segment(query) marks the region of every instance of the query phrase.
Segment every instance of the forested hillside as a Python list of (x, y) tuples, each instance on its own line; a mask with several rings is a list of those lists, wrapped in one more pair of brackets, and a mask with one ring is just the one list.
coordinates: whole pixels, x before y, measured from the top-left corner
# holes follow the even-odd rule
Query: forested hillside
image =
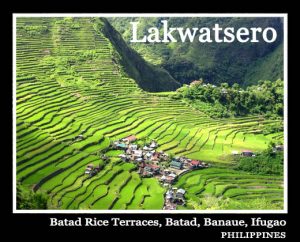
[[(281, 18), (187, 18), (148, 18), (136, 17), (134, 18), (111, 18), (109, 19), (112, 24), (122, 35), (127, 42), (148, 61), (166, 69), (174, 79), (184, 83), (188, 83), (193, 80), (202, 78), (207, 82), (214, 84), (218, 84), (224, 82), (231, 84), (236, 83), (243, 85), (254, 84), (261, 80), (267, 80), (274, 81), (278, 79), (283, 79), (283, 51), (282, 47), (283, 39), (283, 26)], [(278, 34), (277, 40), (273, 43), (266, 43), (262, 41), (258, 43), (199, 43), (198, 41), (181, 43), (129, 43), (132, 36), (130, 21), (135, 21), (139, 22), (139, 36), (143, 36), (149, 27), (161, 27), (161, 19), (167, 19), (170, 27), (181, 27), (186, 28), (199, 27), (197, 28), (206, 27), (210, 28), (216, 23), (220, 24), (223, 28), (228, 27), (238, 28), (243, 27), (249, 28), (254, 27), (272, 27), (276, 29)]]

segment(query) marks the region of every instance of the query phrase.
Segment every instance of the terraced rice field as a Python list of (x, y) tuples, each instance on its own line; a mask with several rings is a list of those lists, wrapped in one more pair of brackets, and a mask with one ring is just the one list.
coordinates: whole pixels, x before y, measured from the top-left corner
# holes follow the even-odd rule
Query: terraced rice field
[(228, 198), (240, 201), (247, 201), (259, 198), (264, 198), (273, 203), (278, 203), (283, 202), (282, 177), (278, 177), (262, 175), (254, 175), (243, 172), (231, 170), (214, 168), (209, 168), (211, 169), (199, 170), (190, 172), (181, 176), (175, 186), (185, 189), (187, 192), (185, 196), (189, 200), (195, 201), (199, 204), (201, 200), (207, 197), (217, 197)]
[[(228, 157), (232, 150), (250, 149), (256, 151), (264, 150), (272, 138), (282, 139), (282, 133), (265, 136), (260, 132), (266, 127), (276, 123), (257, 116), (233, 119), (212, 119), (200, 111), (194, 110), (179, 101), (173, 100), (166, 95), (159, 95), (142, 91), (133, 80), (126, 76), (118, 61), (118, 54), (107, 38), (99, 30), (103, 24), (100, 19), (86, 18), (17, 18), (17, 47), (16, 56), (17, 64), (16, 97), (17, 107), (16, 111), (17, 119), (17, 179), (28, 186), (48, 192), (50, 196), (49, 206), (58, 209), (162, 209), (164, 190), (154, 178), (141, 179), (136, 173), (134, 165), (121, 163), (113, 153), (109, 163), (97, 175), (90, 179), (84, 176), (84, 171), (87, 164), (103, 164), (99, 154), (105, 151), (112, 141), (133, 134), (140, 138), (154, 139), (160, 144), (159, 149), (176, 155), (208, 161), (218, 166), (226, 166), (230, 161)], [(222, 179), (218, 177), (219, 186), (213, 185), (214, 193), (221, 193), (225, 196), (241, 196), (250, 189), (246, 185), (239, 189), (239, 193), (235, 193), (233, 189), (228, 189), (222, 193)], [(197, 181), (187, 195), (196, 199), (201, 188)], [(274, 193), (272, 189), (258, 189), (254, 194), (264, 194), (273, 198)], [(237, 174), (230, 174), (226, 179), (229, 184), (232, 179), (236, 181)], [(83, 140), (74, 142), (74, 138), (80, 134), (84, 136)], [(183, 187), (191, 185), (188, 181)], [(263, 178), (257, 182), (265, 182)]]

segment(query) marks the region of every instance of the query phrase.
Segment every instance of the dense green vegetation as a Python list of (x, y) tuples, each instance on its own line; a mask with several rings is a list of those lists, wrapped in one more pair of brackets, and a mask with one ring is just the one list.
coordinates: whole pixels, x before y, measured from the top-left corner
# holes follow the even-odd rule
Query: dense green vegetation
[[(282, 46), (283, 38), (283, 26), (281, 18), (193, 18), (189, 17), (183, 18), (162, 17), (158, 18), (142, 17), (134, 17), (130, 18), (111, 18), (109, 19), (112, 24), (122, 35), (129, 44), (147, 60), (154, 64), (165, 68), (171, 75), (174, 79), (187, 84), (192, 80), (202, 78), (208, 82), (214, 84), (218, 84), (225, 82), (230, 84), (237, 83), (241, 85), (255, 84), (260, 80), (269, 80), (274, 81), (278, 79), (283, 79), (283, 50)], [(230, 27), (237, 29), (241, 27), (274, 27), (278, 33), (278, 38), (273, 44), (263, 43), (237, 43), (233, 44), (229, 43), (210, 43), (202, 44), (196, 41), (192, 43), (161, 43), (157, 44), (149, 43), (129, 43), (132, 36), (130, 22), (133, 21), (139, 22), (139, 37), (143, 36), (149, 27), (155, 27), (160, 28), (162, 19), (168, 20), (169, 27), (196, 27), (200, 28), (205, 27), (211, 28), (214, 24), (219, 23), (223, 28)]]
[(125, 42), (122, 37), (110, 24), (106, 19), (102, 19), (104, 26), (102, 29), (98, 24), (97, 28), (102, 30), (103, 34), (107, 37), (117, 50), (119, 61), (125, 68), (126, 73), (137, 82), (139, 86), (145, 90), (154, 92), (161, 91), (176, 90), (181, 85), (175, 81), (173, 77), (169, 75), (169, 73), (163, 69), (147, 62), (135, 51), (128, 46)]
[(237, 164), (235, 169), (254, 173), (255, 174), (264, 174), (268, 175), (272, 174), (277, 175), (283, 175), (283, 173), (284, 157), (283, 152), (273, 152), (272, 148), (270, 148), (259, 154), (258, 154), (254, 157), (241, 157), (237, 158)]
[(17, 199), (17, 208), (20, 209), (47, 209), (47, 202), (48, 198), (47, 194), (44, 193), (39, 191), (35, 193), (31, 190), (25, 187), (18, 183), (16, 195)]
[[(110, 34), (114, 32), (103, 19), (95, 18), (17, 18), (17, 67), (16, 88), (17, 178), (20, 183), (36, 192), (40, 192), (48, 194), (47, 208), (64, 209), (162, 209), (165, 190), (155, 178), (142, 178), (137, 174), (135, 165), (123, 162), (118, 157), (120, 151), (110, 151), (109, 147), (112, 141), (134, 134), (140, 142), (153, 139), (159, 143), (159, 149), (170, 154), (208, 161), (215, 166), (224, 167), (219, 170), (207, 169), (213, 178), (225, 180), (230, 184), (246, 178), (255, 183), (254, 187), (249, 185), (238, 191), (240, 195), (262, 194), (270, 201), (282, 199), (282, 177), (273, 175), (268, 177), (238, 172), (224, 168), (232, 164), (231, 151), (236, 150), (251, 149), (257, 153), (266, 149), (271, 141), (283, 141), (283, 132), (275, 127), (282, 125), (281, 120), (269, 119), (259, 115), (250, 115), (243, 117), (211, 118), (200, 108), (194, 110), (181, 100), (169, 98), (177, 93), (149, 93), (141, 89), (133, 79), (129, 78), (123, 61), (128, 58), (118, 45), (117, 37)], [(88, 164), (101, 167), (101, 171), (91, 178), (83, 173)], [(26, 30), (28, 26), (46, 26), (47, 32), (38, 31), (33, 35)], [(188, 196), (197, 202), (202, 196), (196, 188), (188, 192)], [(184, 179), (189, 173), (179, 179), (180, 186), (189, 186), (191, 180), (185, 184)], [(190, 174), (202, 176), (202, 171), (195, 171)], [(259, 189), (269, 183), (271, 188)], [(75, 138), (80, 135), (85, 138), (79, 140)], [(223, 193), (229, 198), (232, 194)]]
[(202, 103), (210, 104), (211, 108), (208, 109), (211, 116), (216, 117), (244, 116), (251, 114), (256, 114), (265, 115), (269, 117), (283, 117), (284, 84), (282, 80), (278, 80), (274, 82), (268, 81), (260, 81), (258, 85), (249, 86), (245, 89), (240, 88), (237, 82), (230, 87), (227, 83), (223, 83), (219, 86), (203, 84), (202, 79), (195, 84), (189, 85), (191, 86), (186, 85), (177, 90), (177, 95), (172, 95), (173, 99), (180, 98), (178, 99), (183, 99), (196, 108), (202, 108)]

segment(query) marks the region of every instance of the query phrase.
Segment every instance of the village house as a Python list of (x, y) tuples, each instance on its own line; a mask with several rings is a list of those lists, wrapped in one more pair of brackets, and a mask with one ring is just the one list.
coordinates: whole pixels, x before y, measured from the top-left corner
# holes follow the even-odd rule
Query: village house
[(147, 152), (144, 157), (145, 159), (150, 160), (152, 159), (153, 155), (154, 152)]
[(153, 173), (155, 174), (159, 174), (160, 170), (160, 167), (156, 165), (152, 164), (147, 166), (151, 167)]
[(100, 171), (100, 167), (98, 166), (94, 167), (94, 166), (93, 164), (89, 164), (89, 166), (88, 164), (85, 170), (85, 174), (89, 175), (89, 177), (91, 177), (95, 175)]
[(169, 159), (169, 158), (168, 154), (165, 153), (161, 151), (159, 152), (155, 152), (155, 150), (154, 150), (151, 160), (154, 161), (161, 161), (159, 162), (164, 161), (168, 161)]
[(152, 177), (154, 175), (153, 170), (148, 166), (143, 167), (145, 168), (140, 167), (139, 170), (139, 174), (140, 172), (141, 177)]
[(122, 142), (117, 141), (113, 143), (113, 145), (116, 149), (120, 149), (123, 150), (127, 149), (127, 144), (126, 144)]
[(133, 150), (132, 155), (132, 160), (136, 160), (138, 158), (142, 158), (143, 156), (143, 151), (141, 150)]
[(190, 165), (190, 169), (195, 169), (201, 166), (200, 163), (201, 162), (197, 160), (193, 160), (189, 163)]
[(101, 170), (100, 166), (97, 166), (93, 169), (97, 172), (99, 172)]
[(151, 161), (159, 161), (160, 159), (160, 154), (157, 152), (153, 152), (151, 157), (150, 158)]
[(133, 150), (137, 150), (138, 149), (138, 145), (136, 144), (129, 144), (128, 147), (128, 149)]
[(176, 193), (176, 197), (180, 198), (184, 198), (184, 194), (187, 192), (183, 189), (181, 188), (179, 189), (178, 189)]
[(181, 170), (183, 166), (183, 162), (182, 164), (181, 162), (174, 159), (173, 159), (170, 164), (170, 167), (173, 168), (180, 170)]
[(241, 153), (242, 156), (246, 157), (250, 157), (254, 156), (254, 153), (250, 150), (243, 150)]
[(127, 162), (129, 160), (127, 156), (125, 154), (121, 154), (117, 156), (122, 159), (122, 160)]
[(202, 83), (203, 82), (199, 80), (195, 80), (191, 82), (190, 85), (190, 86), (201, 85)]
[(148, 146), (144, 146), (143, 149), (143, 150), (147, 151), (151, 151), (155, 148), (152, 148)]
[(167, 203), (163, 208), (163, 210), (176, 210), (176, 204), (172, 204), (168, 203), (170, 204)]
[(136, 136), (132, 135), (131, 135), (127, 137), (122, 139), (122, 141), (127, 143), (128, 144), (137, 140)]
[(160, 180), (160, 181), (164, 183), (171, 184), (176, 180), (174, 179), (178, 176), (176, 174), (172, 173), (171, 173), (167, 175), (166, 174), (161, 177)]
[(154, 149), (158, 147), (158, 145), (153, 139), (150, 144), (150, 148), (153, 148)]
[(85, 174), (90, 174), (92, 170), (92, 168), (88, 167), (87, 167), (85, 171)]
[(79, 135), (74, 138), (76, 141), (80, 141), (84, 139), (84, 136), (80, 134), (81, 135)]
[(284, 146), (282, 145), (277, 145), (273, 148), (273, 152), (280, 152), (284, 150)]
[(172, 189), (171, 189), (167, 191), (165, 196), (167, 200), (171, 200), (174, 199), (174, 193)]
[(138, 163), (139, 163), (143, 162), (143, 158), (141, 157), (137, 158), (134, 160)]
[(165, 206), (169, 205), (173, 205), (172, 207), (174, 207), (174, 205), (184, 205), (185, 204), (185, 200), (184, 195), (186, 191), (183, 189), (178, 189), (175, 187), (173, 187), (166, 192), (165, 197)]

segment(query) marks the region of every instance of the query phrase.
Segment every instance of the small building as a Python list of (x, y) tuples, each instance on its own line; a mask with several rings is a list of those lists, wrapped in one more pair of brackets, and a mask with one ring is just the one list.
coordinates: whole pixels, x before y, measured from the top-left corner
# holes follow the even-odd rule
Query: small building
[(190, 163), (190, 168), (194, 169), (199, 167), (200, 165), (200, 161), (196, 160), (192, 160)]
[(191, 82), (190, 85), (190, 86), (201, 85), (202, 83), (203, 82), (199, 80), (195, 80)]
[(181, 188), (179, 189), (178, 189), (176, 193), (176, 197), (180, 198), (184, 198), (184, 194), (187, 192), (183, 189)]
[(144, 161), (143, 160), (139, 162), (138, 161), (138, 166), (142, 168), (144, 168), (146, 165)]
[(143, 155), (143, 151), (141, 150), (134, 150), (133, 153), (133, 157), (136, 158), (141, 158)]
[(158, 144), (154, 141), (151, 141), (150, 146), (150, 148), (154, 148), (152, 149), (157, 148)]
[(130, 155), (131, 153), (132, 155), (132, 151), (129, 147), (126, 151), (126, 154)]
[(80, 134), (81, 135), (76, 136), (75, 139), (75, 140), (79, 141), (84, 139), (84, 136)]
[(97, 171), (96, 170), (92, 170), (89, 174), (89, 177), (92, 177), (96, 175), (97, 173)]
[(151, 157), (151, 161), (158, 161), (159, 159), (159, 153), (155, 152), (154, 152)]
[(255, 154), (250, 150), (243, 150), (241, 153), (242, 156), (249, 157), (253, 156)]
[(144, 177), (152, 177), (153, 175), (153, 173), (149, 171), (146, 171), (144, 168), (144, 171), (141, 176)]
[(175, 179), (177, 176), (176, 174), (172, 173), (171, 173), (167, 176), (170, 177), (171, 177)]
[(180, 170), (182, 169), (183, 165), (180, 161), (172, 160), (171, 164), (170, 162), (170, 167), (173, 168)]
[(127, 157), (126, 156), (125, 154), (121, 154), (117, 156), (121, 158), (123, 159)]
[(277, 151), (283, 151), (284, 150), (284, 146), (282, 145), (276, 145), (274, 150)]
[(141, 158), (136, 158), (135, 161), (139, 163), (141, 163), (143, 160), (143, 158), (139, 157)]
[(125, 154), (121, 154), (117, 156), (123, 160), (123, 161), (127, 161), (127, 156)]
[(176, 210), (176, 204), (169, 203), (171, 204), (166, 204), (163, 208), (163, 210)]
[(132, 135), (131, 135), (127, 137), (122, 139), (122, 141), (127, 142), (125, 143), (130, 143), (136, 141), (137, 140), (136, 136)]
[(138, 145), (136, 144), (129, 144), (128, 147), (128, 149), (135, 150), (139, 149), (138, 148)]
[(170, 174), (170, 170), (166, 169), (164, 171), (164, 175), (169, 175)]
[(147, 165), (151, 167), (152, 171), (154, 174), (158, 174), (160, 170), (160, 167), (156, 165)]
[(165, 197), (167, 198), (165, 199), (172, 200), (174, 198), (174, 194), (172, 190), (168, 190), (166, 193)]
[(162, 177), (161, 175), (160, 181), (164, 182), (166, 180), (166, 176), (164, 174)]
[(119, 149), (123, 149), (123, 150), (127, 149), (127, 145), (124, 143), (118, 143), (117, 145), (116, 143), (116, 148)]
[(151, 152), (147, 152), (145, 156), (146, 156), (147, 159), (150, 159), (152, 157), (152, 153)]
[(158, 155), (159, 159), (160, 159), (164, 161), (167, 161), (169, 159), (169, 155), (161, 151), (160, 153), (159, 151), (159, 157)]
[(166, 183), (172, 184), (174, 182), (175, 178), (171, 176), (167, 176), (164, 181)]
[(149, 146), (145, 146), (144, 145), (143, 150), (147, 151), (151, 151), (155, 148), (147, 147)]
[(101, 170), (100, 166), (97, 166), (93, 169), (97, 172), (99, 172)]

